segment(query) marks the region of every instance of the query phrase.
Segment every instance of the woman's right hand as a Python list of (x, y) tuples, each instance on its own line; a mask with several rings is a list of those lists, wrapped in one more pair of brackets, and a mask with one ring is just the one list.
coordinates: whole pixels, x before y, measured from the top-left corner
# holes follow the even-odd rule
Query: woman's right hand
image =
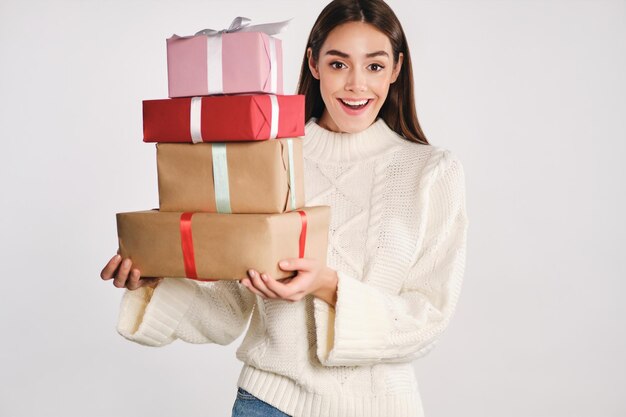
[(142, 278), (139, 269), (135, 268), (132, 268), (132, 261), (128, 258), (122, 260), (122, 257), (117, 253), (106, 265), (102, 270), (100, 275), (103, 280), (108, 280), (113, 279), (113, 285), (118, 288), (126, 288), (130, 290), (134, 290), (143, 287), (155, 287), (163, 278), (146, 277)]

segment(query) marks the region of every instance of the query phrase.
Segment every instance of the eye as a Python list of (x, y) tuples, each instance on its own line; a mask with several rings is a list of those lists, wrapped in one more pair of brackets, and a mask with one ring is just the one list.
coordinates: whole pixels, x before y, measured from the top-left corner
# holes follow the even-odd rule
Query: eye
[(374, 64), (370, 64), (370, 66), (369, 66), (372, 71), (377, 72), (381, 71), (385, 68), (384, 67), (376, 63), (372, 63)]
[(345, 66), (342, 62), (336, 61), (332, 62), (331, 61), (330, 65), (333, 69), (337, 69), (338, 70), (344, 68)]

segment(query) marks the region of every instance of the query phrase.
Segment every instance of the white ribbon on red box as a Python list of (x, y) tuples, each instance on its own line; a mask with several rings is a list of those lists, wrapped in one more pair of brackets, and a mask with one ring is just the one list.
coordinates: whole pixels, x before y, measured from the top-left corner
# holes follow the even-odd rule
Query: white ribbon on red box
[[(201, 119), (202, 115), (202, 101), (203, 97), (191, 97), (190, 112), (190, 134), (193, 143), (199, 143), (203, 142), (202, 131), (202, 123)], [(279, 125), (280, 108), (277, 97), (276, 95), (266, 94), (268, 95), (259, 95), (259, 97), (267, 97), (270, 101), (270, 130), (269, 139), (273, 139), (277, 138)]]

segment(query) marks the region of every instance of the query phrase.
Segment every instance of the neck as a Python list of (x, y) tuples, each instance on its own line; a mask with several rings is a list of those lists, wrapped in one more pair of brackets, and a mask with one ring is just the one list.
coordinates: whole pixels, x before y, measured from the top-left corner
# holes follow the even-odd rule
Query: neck
[(324, 109), (324, 110), (321, 117), (320, 118), (316, 123), (322, 128), (327, 130), (330, 131), (338, 133), (344, 133), (346, 132), (342, 132), (334, 121), (329, 115), (326, 109)]
[(378, 119), (366, 129), (357, 133), (346, 133), (331, 131), (317, 123), (317, 119), (313, 118), (307, 123), (305, 130), (304, 146), (305, 158), (322, 162), (354, 162), (361, 161), (382, 156), (397, 149), (405, 140), (388, 127), (383, 119)]

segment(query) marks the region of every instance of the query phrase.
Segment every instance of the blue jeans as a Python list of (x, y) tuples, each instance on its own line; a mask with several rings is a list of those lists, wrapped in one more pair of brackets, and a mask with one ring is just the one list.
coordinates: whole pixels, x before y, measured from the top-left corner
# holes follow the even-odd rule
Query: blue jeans
[(276, 408), (264, 402), (241, 388), (238, 388), (237, 397), (232, 410), (232, 417), (291, 417)]

